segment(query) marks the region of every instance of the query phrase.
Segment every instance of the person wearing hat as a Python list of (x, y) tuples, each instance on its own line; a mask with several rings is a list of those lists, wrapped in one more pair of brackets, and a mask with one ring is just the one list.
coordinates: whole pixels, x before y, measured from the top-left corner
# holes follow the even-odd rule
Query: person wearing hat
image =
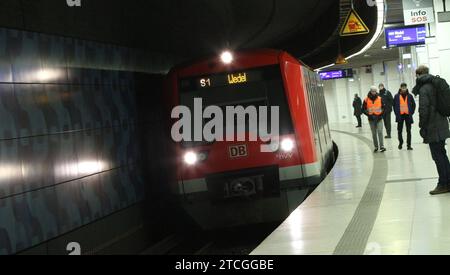
[(368, 95), (363, 104), (363, 112), (368, 118), (372, 134), (373, 141), (375, 149), (374, 148), (374, 153), (378, 152), (379, 149), (381, 153), (386, 151), (384, 146), (383, 127), (383, 117), (385, 106), (382, 97), (378, 93), (377, 86), (372, 86)]
[(399, 150), (402, 150), (404, 142), (402, 132), (403, 134), (403, 126), (406, 125), (407, 137), (407, 150), (413, 150), (411, 144), (412, 138), (411, 129), (413, 122), (414, 124), (413, 118), (416, 108), (416, 104), (413, 96), (409, 92), (406, 83), (402, 83), (399, 90), (398, 94), (394, 98), (394, 112), (396, 116), (396, 121), (398, 124), (398, 130)]

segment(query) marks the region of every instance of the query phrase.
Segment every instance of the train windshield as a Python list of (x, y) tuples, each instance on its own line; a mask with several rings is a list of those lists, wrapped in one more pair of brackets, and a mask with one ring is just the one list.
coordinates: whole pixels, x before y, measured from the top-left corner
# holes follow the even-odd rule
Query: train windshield
[[(225, 106), (244, 106), (242, 107), (254, 106), (257, 108), (261, 106), (267, 106), (269, 111), (269, 118), (270, 118), (270, 107), (275, 106), (279, 106), (279, 130), (281, 135), (292, 134), (293, 132), (292, 122), (285, 94), (284, 87), (279, 65), (260, 68), (233, 72), (181, 79), (179, 84), (180, 90), (180, 105), (187, 106), (194, 114), (194, 98), (202, 98), (202, 109), (212, 105), (221, 107), (225, 116)], [(183, 145), (190, 146), (203, 145), (203, 142), (184, 142)], [(247, 131), (249, 123), (248, 117), (246, 117), (246, 123)], [(271, 129), (270, 121), (268, 118), (268, 127)], [(203, 120), (205, 125), (208, 120)], [(237, 123), (235, 120), (235, 130)]]

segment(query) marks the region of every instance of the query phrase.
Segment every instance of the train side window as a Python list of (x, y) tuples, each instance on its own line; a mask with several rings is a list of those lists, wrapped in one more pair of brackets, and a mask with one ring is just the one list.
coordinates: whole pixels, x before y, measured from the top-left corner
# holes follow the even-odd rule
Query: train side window
[(316, 113), (315, 116), (316, 116), (317, 132), (320, 128), (320, 116), (318, 108), (319, 108), (317, 100), (317, 94), (315, 89), (314, 80), (312, 77), (311, 73), (310, 74), (311, 82), (310, 80), (311, 85), (311, 88), (313, 100), (314, 106), (314, 112)]
[(313, 97), (313, 93), (311, 85), (310, 76), (309, 72), (307, 72), (306, 76), (307, 82), (308, 98), (310, 106), (310, 111), (313, 122), (313, 127), (315, 131), (316, 133), (317, 131), (317, 123), (315, 110), (315, 106)]
[(323, 105), (321, 93), (320, 91), (320, 87), (318, 86), (318, 82), (316, 78), (315, 80), (315, 87), (319, 103), (320, 109), (320, 121), (321, 129), (323, 126)]

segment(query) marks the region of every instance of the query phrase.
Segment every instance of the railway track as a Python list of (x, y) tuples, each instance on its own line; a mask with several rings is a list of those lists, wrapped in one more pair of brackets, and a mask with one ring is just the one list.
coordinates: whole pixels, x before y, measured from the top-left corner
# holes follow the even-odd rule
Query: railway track
[(208, 231), (196, 231), (185, 234), (181, 233), (170, 235), (146, 250), (141, 254), (146, 255), (248, 255), (276, 228), (278, 224), (262, 224), (224, 230)]

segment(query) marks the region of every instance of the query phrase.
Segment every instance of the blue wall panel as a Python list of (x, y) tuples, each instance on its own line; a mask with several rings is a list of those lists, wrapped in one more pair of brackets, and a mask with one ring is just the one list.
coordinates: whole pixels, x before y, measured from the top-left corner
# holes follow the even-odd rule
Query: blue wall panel
[[(144, 180), (140, 163), (142, 151), (138, 141), (139, 129), (136, 105), (134, 72), (160, 72), (165, 56), (156, 56), (133, 49), (64, 37), (0, 28), (0, 254), (11, 254), (34, 246), (143, 200), (144, 193)], [(151, 67), (151, 59), (159, 60), (157, 67)]]

